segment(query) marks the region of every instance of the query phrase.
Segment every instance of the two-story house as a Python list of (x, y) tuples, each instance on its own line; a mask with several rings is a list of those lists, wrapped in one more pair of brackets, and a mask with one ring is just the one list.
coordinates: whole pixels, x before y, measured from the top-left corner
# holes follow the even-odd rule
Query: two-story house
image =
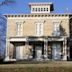
[(70, 22), (70, 20), (69, 22), (71, 16), (72, 16), (71, 14), (65, 13), (61, 14), (53, 13), (54, 8), (53, 3), (49, 3), (45, 2), (47, 3), (29, 3), (29, 5), (31, 12), (30, 14), (7, 14), (5, 15), (7, 19), (7, 23), (6, 40), (6, 48), (5, 61), (14, 60), (24, 60), (28, 59), (37, 60), (67, 60), (68, 57), (70, 57), (70, 46), (68, 44), (68, 39), (70, 36), (70, 25), (69, 27)]

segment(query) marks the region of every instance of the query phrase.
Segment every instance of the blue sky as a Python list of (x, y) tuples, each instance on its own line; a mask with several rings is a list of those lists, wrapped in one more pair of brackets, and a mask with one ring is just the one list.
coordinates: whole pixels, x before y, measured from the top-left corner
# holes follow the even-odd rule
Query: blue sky
[[(72, 0), (15, 0), (15, 3), (11, 4), (4, 5), (0, 6), (0, 14), (6, 14), (10, 13), (8, 14), (12, 13), (10, 14), (19, 13), (30, 13), (30, 9), (28, 5), (29, 2), (53, 2), (54, 4), (54, 12), (57, 13), (65, 13), (66, 11), (67, 6), (68, 8), (68, 12), (71, 13), (72, 11)], [(0, 0), (0, 2), (4, 1), (5, 0)]]

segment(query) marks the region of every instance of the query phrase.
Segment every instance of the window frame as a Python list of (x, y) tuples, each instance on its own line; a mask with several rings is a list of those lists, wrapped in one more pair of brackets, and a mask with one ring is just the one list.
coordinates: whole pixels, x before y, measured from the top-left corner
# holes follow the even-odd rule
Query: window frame
[(43, 27), (43, 23), (39, 22), (36, 22), (35, 25), (35, 35), (38, 36), (42, 36), (44, 32), (42, 31), (44, 31)]
[(60, 36), (60, 22), (53, 22), (53, 35), (56, 36)]
[(16, 22), (16, 36), (23, 36), (23, 26), (22, 22)]

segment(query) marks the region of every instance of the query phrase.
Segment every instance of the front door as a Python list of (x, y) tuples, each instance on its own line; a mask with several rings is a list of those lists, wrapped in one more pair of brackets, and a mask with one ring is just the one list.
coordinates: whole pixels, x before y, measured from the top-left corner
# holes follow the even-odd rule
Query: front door
[(35, 47), (36, 53), (36, 59), (41, 59), (42, 57), (42, 46), (37, 46)]
[(57, 60), (61, 60), (61, 44), (57, 43), (53, 43), (52, 46), (52, 59)]
[(24, 49), (22, 45), (17, 45), (16, 48), (16, 59), (19, 60), (23, 59), (23, 51)]

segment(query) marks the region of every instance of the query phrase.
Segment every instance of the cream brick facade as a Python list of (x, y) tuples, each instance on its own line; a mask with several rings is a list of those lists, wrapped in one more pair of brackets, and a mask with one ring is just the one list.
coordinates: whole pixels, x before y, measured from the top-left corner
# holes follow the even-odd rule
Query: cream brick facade
[[(44, 35), (42, 36), (52, 36), (53, 28), (53, 22), (56, 21), (56, 22), (59, 21), (61, 25), (65, 30), (66, 34), (69, 35), (69, 24), (68, 26), (69, 23), (68, 16), (62, 16), (58, 17), (60, 16), (56, 17), (55, 16), (53, 17), (43, 17), (45, 18), (39, 17), (34, 18), (36, 17), (33, 18), (33, 17), (28, 18), (30, 17), (24, 18), (26, 17), (22, 17), (22, 20), (21, 17), (19, 18), (14, 17), (8, 18), (8, 23), (7, 21), (9, 31), (8, 29), (8, 36), (12, 37), (10, 36), (16, 36), (16, 22), (21, 22), (23, 25), (23, 36), (36, 36), (35, 33), (35, 22), (43, 22), (44, 30), (43, 28), (44, 32)], [(26, 27), (27, 27), (27, 28), (26, 29)]]

